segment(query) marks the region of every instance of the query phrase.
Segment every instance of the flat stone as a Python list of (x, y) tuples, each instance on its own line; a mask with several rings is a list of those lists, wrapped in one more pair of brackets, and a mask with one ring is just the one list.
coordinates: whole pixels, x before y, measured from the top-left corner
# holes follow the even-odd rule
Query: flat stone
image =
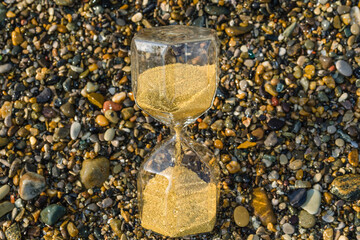
[(285, 125), (285, 121), (281, 120), (277, 118), (273, 118), (271, 119), (270, 119), (268, 123), (267, 123), (270, 129), (274, 130), (277, 131), (275, 130), (279, 130)]
[(289, 165), (288, 166), (291, 170), (295, 171), (300, 169), (303, 165), (303, 161), (298, 159), (298, 160), (291, 161)]
[(112, 141), (114, 138), (115, 134), (115, 130), (114, 128), (110, 128), (106, 130), (104, 136), (104, 140), (107, 141)]
[(81, 124), (78, 122), (73, 122), (70, 128), (70, 136), (72, 140), (76, 140), (79, 135), (79, 134), (81, 130)]
[(272, 147), (276, 145), (278, 141), (277, 137), (275, 132), (274, 131), (272, 132), (267, 136), (265, 141), (264, 142), (265, 146), (268, 147)]
[(307, 211), (303, 210), (301, 210), (299, 216), (299, 225), (304, 228), (312, 228), (316, 223), (316, 219), (313, 215), (308, 213)]
[(110, 226), (113, 231), (117, 237), (118, 235), (119, 239), (122, 235), (123, 234), (121, 230), (122, 221), (118, 219), (111, 219), (110, 222)]
[(57, 4), (59, 6), (71, 6), (74, 2), (74, 0), (55, 0), (55, 4)]
[(323, 235), (323, 240), (333, 240), (334, 238), (334, 232), (333, 228), (326, 228), (328, 229), (324, 230)]
[(311, 189), (307, 191), (307, 194), (305, 203), (300, 206), (309, 213), (311, 214), (315, 214), (318, 212), (321, 202), (321, 194), (318, 190), (314, 189)]
[(297, 25), (297, 22), (293, 22), (292, 24), (285, 29), (282, 35), (286, 38), (287, 38), (292, 34), (294, 30)]
[(0, 74), (6, 73), (10, 71), (12, 68), (12, 64), (10, 63), (5, 63), (7, 64), (0, 65)]
[(53, 137), (53, 141), (57, 142), (61, 140), (59, 139), (64, 139), (68, 137), (70, 132), (69, 128), (60, 127), (62, 128), (57, 128), (55, 129)]
[(218, 16), (223, 14), (226, 15), (230, 13), (230, 12), (229, 8), (225, 7), (218, 6), (214, 5), (206, 5), (204, 9), (205, 12), (210, 15), (216, 15)]
[(239, 226), (242, 227), (246, 227), (248, 225), (250, 217), (249, 214), (248, 210), (245, 207), (241, 206), (237, 206), (235, 209), (233, 214), (235, 223)]
[(343, 60), (337, 60), (335, 64), (336, 68), (339, 72), (341, 74), (347, 77), (350, 77), (352, 75), (353, 71), (351, 66), (350, 65), (350, 64)]
[(0, 218), (11, 211), (12, 211), (15, 206), (14, 204), (8, 201), (7, 201), (0, 203)]
[(42, 91), (36, 98), (37, 103), (43, 103), (47, 102), (52, 99), (52, 92), (50, 88), (44, 88)]
[(117, 113), (113, 110), (110, 109), (105, 112), (105, 117), (111, 122), (117, 124), (119, 122), (120, 118), (119, 118)]
[(360, 175), (356, 174), (347, 174), (345, 175), (336, 177), (331, 184), (331, 188), (330, 191), (335, 195), (344, 200), (352, 201), (360, 199)]
[(244, 34), (251, 31), (254, 27), (252, 24), (250, 24), (246, 26), (241, 26), (227, 27), (225, 30), (226, 34), (231, 37), (234, 36), (236, 36)]
[(123, 119), (126, 120), (130, 119), (133, 115), (135, 111), (134, 110), (132, 107), (130, 107), (122, 109), (121, 114)]
[(72, 237), (76, 237), (79, 233), (79, 231), (73, 222), (69, 222), (67, 225), (67, 230), (70, 236)]
[(41, 211), (40, 214), (41, 221), (48, 225), (52, 225), (54, 224), (61, 218), (66, 214), (66, 208), (62, 206), (55, 204), (51, 204), (53, 205), (50, 205)]
[(8, 194), (10, 190), (10, 186), (8, 185), (2, 185), (4, 186), (0, 187), (0, 200), (1, 200)]
[(305, 203), (307, 194), (307, 190), (303, 188), (300, 188), (295, 190), (288, 195), (289, 200), (291, 205), (295, 207), (299, 207)]
[(11, 226), (6, 229), (5, 234), (6, 238), (9, 240), (21, 240), (21, 236), (22, 236), (19, 225), (17, 224), (19, 223), (13, 223)]
[(60, 107), (61, 112), (62, 112), (65, 116), (69, 118), (73, 118), (75, 115), (75, 110), (74, 105), (68, 102), (64, 104)]
[(263, 225), (266, 226), (270, 223), (275, 224), (277, 220), (273, 211), (271, 202), (269, 200), (264, 190), (260, 188), (256, 188), (253, 190), (253, 194), (252, 207), (254, 208), (254, 212), (255, 216), (259, 217)]
[(90, 188), (96, 187), (100, 187), (107, 178), (108, 178), (109, 174), (109, 170), (110, 164), (108, 159), (104, 157), (98, 157), (100, 158), (92, 159), (87, 159), (83, 162), (81, 172), (80, 170), (80, 175), (81, 181), (87, 189)]
[(292, 235), (295, 231), (295, 230), (294, 226), (288, 223), (284, 223), (286, 224), (282, 225), (282, 229), (285, 234), (287, 234)]
[(86, 95), (88, 96), (87, 97), (90, 103), (100, 108), (104, 107), (103, 106), (103, 104), (105, 100), (104, 101), (104, 96), (102, 94), (98, 93), (90, 93)]
[(46, 186), (45, 178), (41, 175), (32, 172), (28, 172), (21, 176), (20, 180), (19, 189), (19, 193), (20, 197), (24, 200), (30, 200), (38, 196), (39, 194), (45, 190)]

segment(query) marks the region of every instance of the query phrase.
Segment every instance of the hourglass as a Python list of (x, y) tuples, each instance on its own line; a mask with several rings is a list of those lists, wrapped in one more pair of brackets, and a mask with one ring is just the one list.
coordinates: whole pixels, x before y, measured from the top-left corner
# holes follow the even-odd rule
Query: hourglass
[(202, 144), (196, 142), (185, 135), (184, 127), (193, 122), (211, 107), (217, 86), (218, 78), (218, 40), (215, 31), (209, 29), (176, 25), (171, 26), (143, 29), (133, 38), (131, 48), (132, 78), (132, 87), (137, 105), (145, 112), (166, 125), (171, 129), (171, 136), (153, 149), (151, 153), (147, 156), (138, 173), (138, 197), (141, 223), (143, 227), (165, 236), (174, 237), (179, 237), (212, 231), (215, 224), (219, 194), (219, 169), (214, 156), (208, 148)]

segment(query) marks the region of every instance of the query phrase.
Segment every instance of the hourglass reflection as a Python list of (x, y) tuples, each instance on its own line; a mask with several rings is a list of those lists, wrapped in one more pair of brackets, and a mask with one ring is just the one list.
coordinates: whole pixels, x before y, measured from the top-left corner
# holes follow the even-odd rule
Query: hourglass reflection
[(187, 137), (182, 129), (187, 125), (192, 123), (212, 106), (218, 80), (218, 41), (215, 31), (203, 28), (180, 26), (168, 26), (141, 30), (133, 39), (131, 48), (132, 76), (132, 87), (136, 102), (139, 107), (154, 118), (167, 125), (171, 130), (171, 136), (153, 149), (146, 158), (140, 169), (138, 177), (138, 194), (141, 223), (143, 227), (163, 235), (171, 237), (178, 237), (212, 231), (215, 223), (219, 194), (219, 170), (213, 154), (202, 144), (198, 143)]

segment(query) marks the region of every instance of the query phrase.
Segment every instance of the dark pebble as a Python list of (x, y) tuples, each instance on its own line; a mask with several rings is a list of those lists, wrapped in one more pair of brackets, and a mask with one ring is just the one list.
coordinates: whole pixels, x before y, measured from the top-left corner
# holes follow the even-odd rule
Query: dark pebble
[(288, 197), (289, 197), (290, 204), (295, 207), (299, 207), (303, 204), (304, 204), (306, 200), (306, 196), (307, 190), (305, 188), (301, 188), (301, 189), (294, 190)]
[(272, 118), (268, 123), (269, 128), (273, 130), (279, 130), (285, 125), (285, 121), (275, 118)]
[(51, 101), (52, 96), (52, 92), (50, 88), (46, 88), (36, 97), (37, 103), (44, 103), (49, 101), (50, 99)]

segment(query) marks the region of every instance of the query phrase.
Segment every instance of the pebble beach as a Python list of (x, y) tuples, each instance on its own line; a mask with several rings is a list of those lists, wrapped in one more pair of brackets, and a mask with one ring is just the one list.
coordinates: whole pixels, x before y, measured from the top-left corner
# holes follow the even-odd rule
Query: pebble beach
[(131, 58), (130, 45), (133, 36), (141, 29), (178, 24), (216, 29), (220, 42), (219, 64), (220, 68), (219, 84), (213, 104), (210, 110), (185, 129), (192, 139), (210, 148), (218, 160), (221, 172), (221, 194), (215, 227), (212, 232), (184, 238), (188, 239), (235, 240), (296, 240), (301, 239), (322, 240), (360, 240), (360, 167), (359, 163), (360, 123), (360, 2), (352, 0), (331, 1), (325, 0), (246, 0), (169, 0), (5, 0), (0, 3), (0, 240), (25, 240), (38, 239), (53, 240), (72, 239), (107, 240), (168, 239), (141, 227), (137, 205), (137, 174), (145, 156), (158, 144), (170, 134), (169, 128), (149, 116), (136, 105), (131, 87)]

